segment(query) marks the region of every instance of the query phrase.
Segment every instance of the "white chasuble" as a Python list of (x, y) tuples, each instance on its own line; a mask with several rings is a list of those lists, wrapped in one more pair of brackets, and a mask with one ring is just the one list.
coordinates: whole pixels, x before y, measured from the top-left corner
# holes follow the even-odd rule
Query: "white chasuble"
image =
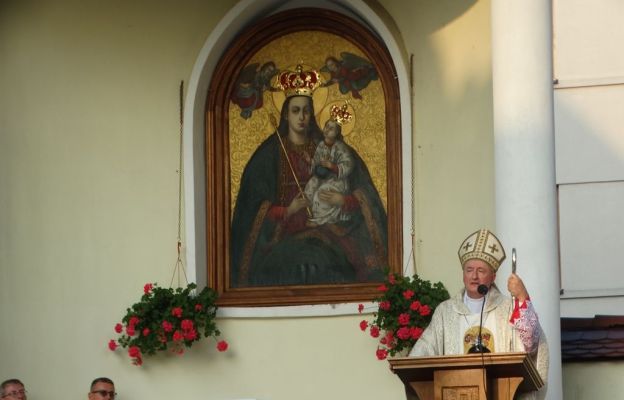
[[(410, 352), (409, 356), (425, 356), (465, 354), (472, 344), (465, 346), (465, 341), (473, 341), (477, 338), (481, 303), (477, 301), (469, 305), (464, 302), (465, 291), (463, 290), (455, 296), (439, 305), (435, 310), (430, 324)], [(513, 309), (511, 299), (501, 294), (497, 287), (493, 285), (488, 293), (484, 309), (484, 328), (482, 332), (483, 342), (492, 352), (510, 352), (525, 351), (525, 347), (516, 332), (516, 328), (509, 322), (510, 316)], [(534, 320), (538, 344), (531, 354), (542, 378), (546, 381), (548, 369), (548, 347), (537, 319)], [(535, 392), (519, 394), (518, 399), (531, 399), (535, 397)], [(489, 334), (490, 342), (485, 340)]]
[[(470, 348), (477, 343), (479, 332), (480, 313), (466, 315), (459, 320), (460, 326), (458, 333), (460, 334), (458, 338), (459, 341), (458, 346), (459, 349), (463, 349), (463, 354), (467, 354)], [(481, 331), (482, 345), (486, 347), (492, 352), (502, 351), (496, 347), (495, 334), (492, 332), (496, 332), (496, 318), (491, 317), (492, 313), (484, 313), (483, 320), (483, 325)]]

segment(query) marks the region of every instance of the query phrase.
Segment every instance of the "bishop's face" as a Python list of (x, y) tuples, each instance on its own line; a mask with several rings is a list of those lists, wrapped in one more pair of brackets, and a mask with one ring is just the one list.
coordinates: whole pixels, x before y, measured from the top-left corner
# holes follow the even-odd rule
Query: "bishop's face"
[(490, 288), (496, 277), (496, 274), (490, 266), (485, 261), (478, 259), (470, 259), (463, 264), (463, 281), (468, 297), (477, 299), (483, 297), (478, 291), (478, 285), (484, 285)]

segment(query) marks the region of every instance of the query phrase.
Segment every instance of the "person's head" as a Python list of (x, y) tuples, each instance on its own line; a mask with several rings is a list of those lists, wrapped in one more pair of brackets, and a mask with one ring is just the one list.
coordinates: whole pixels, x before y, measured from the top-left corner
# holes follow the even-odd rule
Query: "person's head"
[(311, 115), (313, 116), (311, 109), (311, 99), (306, 96), (294, 96), (290, 98), (287, 115), (289, 130), (290, 132), (294, 132), (298, 134), (305, 135), (309, 126)]
[(496, 273), (491, 266), (481, 259), (474, 258), (468, 260), (464, 263), (462, 268), (463, 272), (463, 281), (467, 295), (472, 298), (480, 298), (484, 296), (477, 290), (480, 285), (485, 285), (489, 289), (494, 282), (496, 277)]
[(332, 143), (338, 140), (342, 140), (342, 133), (341, 135), (342, 128), (340, 124), (330, 118), (325, 124), (323, 129), (323, 133), (326, 142), (329, 141)]
[(331, 56), (326, 58), (325, 64), (328, 70), (333, 72), (338, 70), (339, 62), (335, 57), (334, 57)]
[(489, 289), (494, 282), (496, 277), (496, 272), (506, 257), (504, 249), (501, 243), (493, 233), (486, 229), (480, 229), (467, 237), (460, 246), (458, 253), (463, 273), (463, 281), (467, 295), (472, 298), (479, 298), (484, 296), (478, 292), (479, 285), (485, 285)]
[(282, 136), (287, 136), (289, 132), (293, 132), (297, 134), (303, 134), (316, 141), (320, 140), (321, 131), (314, 116), (314, 107), (312, 97), (300, 95), (296, 95), (287, 98), (282, 107), (280, 124), (278, 130)]
[(4, 400), (13, 400), (17, 399), (22, 400), (27, 400), (27, 392), (23, 383), (18, 379), (8, 379), (0, 384), (0, 398)]
[(114, 384), (112, 380), (108, 378), (104, 377), (100, 377), (93, 380), (91, 384), (90, 389), (88, 396), (89, 400), (115, 399), (116, 394)]
[(275, 63), (271, 61), (264, 63), (261, 67), (259, 72), (265, 80), (269, 80), (276, 74), (277, 70)]
[(330, 117), (324, 127), (323, 133), (326, 142), (334, 142), (337, 140), (343, 140), (342, 131), (342, 126), (350, 122), (353, 117), (353, 113), (348, 110), (349, 105), (346, 100), (343, 105), (339, 106), (335, 104), (330, 107)]
[(294, 71), (287, 70), (280, 73), (277, 79), (277, 87), (283, 91), (286, 98), (282, 106), (278, 131), (281, 136), (287, 136), (292, 140), (297, 140), (304, 136), (312, 139), (316, 142), (322, 139), (322, 133), (316, 121), (312, 97), (315, 90), (319, 88), (322, 82), (322, 78), (317, 70), (304, 70), (303, 64), (298, 64)]

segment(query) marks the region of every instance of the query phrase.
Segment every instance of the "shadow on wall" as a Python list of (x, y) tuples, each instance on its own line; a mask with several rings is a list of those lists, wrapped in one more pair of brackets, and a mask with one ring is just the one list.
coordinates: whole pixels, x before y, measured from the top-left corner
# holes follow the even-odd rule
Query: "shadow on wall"
[(398, 4), (387, 2), (387, 10), (393, 17), (400, 31), (408, 53), (413, 54), (413, 120), (415, 203), (417, 240), (416, 257), (417, 271), (433, 281), (443, 280), (452, 293), (461, 287), (460, 277), (448, 279), (450, 269), (459, 266), (453, 250), (475, 226), (494, 225), (494, 174), (490, 27), (490, 2), (444, 0), (435, 2), (420, 1)]

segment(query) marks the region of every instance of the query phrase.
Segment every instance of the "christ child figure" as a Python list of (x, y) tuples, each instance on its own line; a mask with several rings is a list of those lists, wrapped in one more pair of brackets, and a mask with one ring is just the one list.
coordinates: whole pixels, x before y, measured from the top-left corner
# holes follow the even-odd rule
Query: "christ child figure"
[(331, 204), (318, 195), (324, 192), (337, 192), (344, 195), (349, 194), (349, 185), (348, 178), (353, 169), (354, 163), (354, 157), (349, 147), (344, 143), (342, 135), (342, 125), (350, 121), (351, 117), (347, 110), (347, 104), (342, 107), (332, 106), (330, 119), (325, 124), (323, 130), (323, 139), (317, 146), (311, 162), (312, 176), (306, 185), (304, 191), (307, 198), (311, 203), (312, 215), (309, 219), (307, 225), (311, 227), (327, 224), (334, 224), (341, 221), (348, 221), (350, 216), (342, 211), (342, 206)]

